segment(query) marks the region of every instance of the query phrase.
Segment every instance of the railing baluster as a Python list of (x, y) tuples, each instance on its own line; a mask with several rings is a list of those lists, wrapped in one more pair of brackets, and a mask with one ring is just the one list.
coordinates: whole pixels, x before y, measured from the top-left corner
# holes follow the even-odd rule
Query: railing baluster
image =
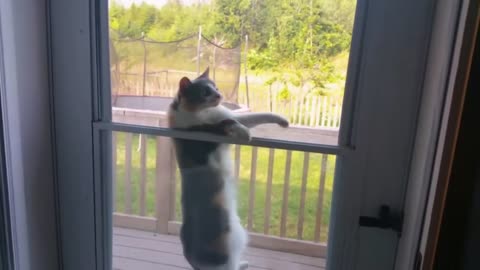
[(321, 238), (321, 227), (322, 223), (323, 205), (324, 196), (325, 188), (326, 174), (328, 158), (328, 155), (322, 153), (321, 170), (319, 187), (317, 204), (316, 219), (315, 231), (314, 240), (316, 242), (320, 242)]
[(171, 144), (170, 138), (161, 137), (157, 137), (156, 144), (156, 197), (156, 209), (155, 207), (157, 222), (157, 232), (162, 233), (168, 233), (168, 222), (170, 217), (170, 213), (171, 191), (171, 183), (172, 175), (176, 172), (172, 172), (171, 163), (173, 158), (170, 154)]
[(291, 160), (292, 152), (289, 150), (287, 150), (285, 170), (285, 174), (283, 192), (282, 212), (281, 214), (280, 235), (281, 237), (285, 237), (286, 235), (287, 220), (288, 212), (288, 202), (289, 190), (290, 174)]
[(170, 148), (171, 164), (171, 172), (170, 199), (170, 211), (169, 219), (173, 221), (176, 221), (177, 217), (176, 208), (176, 201), (177, 191), (176, 193), (177, 177), (176, 173), (177, 171), (177, 165), (174, 146), (172, 143)]
[(304, 152), (303, 173), (302, 177), (301, 192), (301, 196), (299, 214), (297, 228), (297, 238), (299, 239), (303, 239), (303, 235), (304, 217), (305, 208), (306, 192), (308, 175), (309, 165), (310, 155), (308, 152)]
[(117, 194), (117, 189), (116, 191), (117, 183), (117, 134), (116, 132), (112, 132), (112, 201), (113, 199), (112, 204), (113, 212), (116, 212), (117, 208), (116, 202)]
[(264, 234), (268, 235), (269, 233), (270, 222), (271, 208), (271, 203), (272, 183), (274, 162), (274, 159), (275, 149), (271, 148), (270, 147), (269, 152), (268, 172), (267, 179), (266, 196), (265, 201), (265, 206), (264, 227)]
[(131, 182), (131, 172), (132, 150), (132, 134), (130, 133), (126, 133), (125, 136), (125, 211), (128, 215), (132, 213), (132, 196), (131, 187), (132, 183)]
[(140, 142), (140, 165), (141, 169), (140, 188), (140, 198), (139, 202), (140, 206), (140, 215), (144, 217), (146, 213), (145, 209), (146, 203), (145, 193), (146, 195), (146, 184), (147, 172), (146, 168), (147, 148), (146, 139), (147, 135), (141, 135), (139, 136)]
[(249, 198), (248, 211), (248, 221), (247, 228), (250, 232), (253, 228), (254, 211), (255, 205), (255, 190), (256, 174), (257, 164), (258, 148), (256, 147), (252, 147), (251, 165), (250, 184)]

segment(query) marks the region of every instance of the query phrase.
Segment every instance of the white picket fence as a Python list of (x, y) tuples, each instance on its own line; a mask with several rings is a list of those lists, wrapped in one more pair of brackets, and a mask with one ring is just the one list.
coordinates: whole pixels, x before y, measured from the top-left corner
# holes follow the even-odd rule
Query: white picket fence
[(340, 124), (341, 114), (341, 101), (333, 97), (325, 96), (306, 96), (308, 97), (300, 98), (296, 97), (292, 98), (287, 101), (283, 101), (279, 100), (272, 102), (272, 112), (278, 113), (288, 117), (292, 125), (315, 127), (338, 128)]
[[(313, 127), (320, 128), (338, 128), (340, 124), (342, 108), (342, 96), (325, 96), (309, 94), (291, 94), (287, 97), (283, 97), (279, 93), (281, 88), (277, 85), (272, 87), (274, 89), (269, 89), (268, 86), (251, 84), (248, 100), (244, 91), (239, 96), (239, 103), (243, 104), (247, 104), (252, 111), (268, 111), (280, 114), (288, 118), (292, 125)], [(302, 93), (301, 90), (292, 88), (292, 92)]]
[[(287, 98), (283, 98), (279, 93), (281, 88), (280, 84), (275, 84), (271, 89), (263, 84), (251, 83), (248, 100), (245, 91), (239, 91), (238, 96), (238, 103), (247, 105), (251, 111), (263, 112), (268, 111), (280, 114), (288, 118), (292, 125), (320, 128), (338, 128), (340, 124), (342, 103), (342, 96), (328, 96), (296, 94), (290, 94)], [(168, 71), (167, 75), (151, 74), (146, 75), (144, 83), (141, 74), (123, 74), (123, 79), (112, 85), (115, 94), (122, 95), (137, 95), (156, 96), (173, 97), (176, 93), (178, 86), (177, 82), (183, 74), (177, 71)], [(245, 88), (245, 82), (241, 81), (240, 85), (241, 90)], [(298, 89), (292, 89), (292, 92), (303, 92)], [(143, 82), (145, 85), (145, 90), (143, 93)]]

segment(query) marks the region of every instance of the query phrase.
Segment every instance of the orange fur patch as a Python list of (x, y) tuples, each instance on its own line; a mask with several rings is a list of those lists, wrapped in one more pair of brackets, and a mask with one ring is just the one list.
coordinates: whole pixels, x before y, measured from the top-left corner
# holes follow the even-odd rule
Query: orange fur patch
[(172, 128), (174, 126), (175, 122), (175, 118), (174, 114), (169, 114), (168, 117), (168, 127)]

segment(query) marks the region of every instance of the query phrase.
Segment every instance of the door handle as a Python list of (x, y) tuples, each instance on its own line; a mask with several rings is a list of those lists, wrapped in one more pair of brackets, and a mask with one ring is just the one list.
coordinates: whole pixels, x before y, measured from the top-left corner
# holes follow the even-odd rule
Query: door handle
[(381, 205), (379, 211), (378, 217), (362, 216), (359, 217), (359, 225), (365, 227), (374, 227), (384, 229), (388, 229), (392, 230), (397, 233), (398, 237), (401, 237), (403, 222), (403, 212), (393, 212), (388, 205)]

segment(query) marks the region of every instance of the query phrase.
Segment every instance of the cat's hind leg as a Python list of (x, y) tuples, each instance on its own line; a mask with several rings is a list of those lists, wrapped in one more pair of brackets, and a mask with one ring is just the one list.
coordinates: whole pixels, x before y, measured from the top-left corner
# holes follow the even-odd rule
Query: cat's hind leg
[(245, 249), (247, 245), (248, 241), (248, 234), (246, 230), (241, 225), (237, 217), (238, 221), (232, 223), (232, 227), (230, 243), (230, 251), (231, 255), (230, 262), (230, 267), (227, 269), (238, 270), (244, 270), (248, 268), (248, 262), (241, 260)]

